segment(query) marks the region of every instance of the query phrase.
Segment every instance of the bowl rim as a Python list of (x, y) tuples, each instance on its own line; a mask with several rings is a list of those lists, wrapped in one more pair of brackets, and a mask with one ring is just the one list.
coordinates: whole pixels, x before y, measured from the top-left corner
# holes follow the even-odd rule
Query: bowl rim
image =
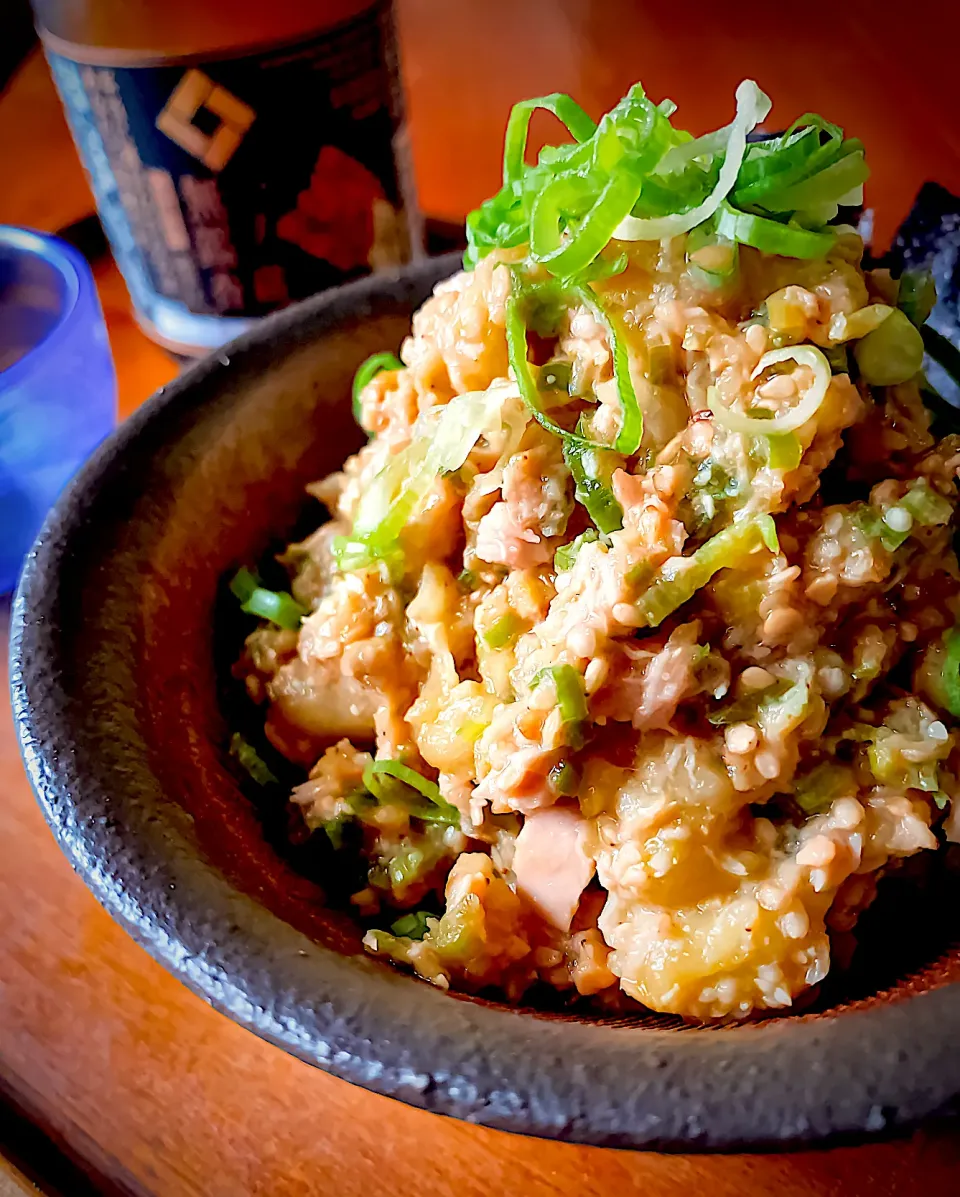
[(546, 1018), (453, 997), (368, 957), (344, 957), (314, 942), (236, 888), (192, 848), (180, 825), (159, 813), (166, 851), (159, 860), (153, 852), (156, 827), (116, 817), (125, 796), (109, 793), (100, 777), (79, 775), (72, 746), (85, 713), (72, 710), (61, 681), (65, 657), (59, 634), (58, 581), (97, 495), (120, 470), (125, 453), (149, 439), (160, 416), (201, 409), (205, 392), (242, 383), (247, 356), (268, 342), (279, 355), (363, 312), (378, 298), (407, 302), (457, 269), (460, 255), (448, 255), (327, 292), (273, 316), (188, 369), (134, 412), (99, 449), (55, 505), (27, 559), (15, 599), (11, 624), (11, 691), (21, 752), (38, 801), (62, 850), (101, 904), (156, 960), (209, 1003), (257, 1035), (338, 1077), (427, 1110), (514, 1132), (597, 1145), (677, 1151), (769, 1149), (859, 1140), (870, 1135), (900, 1133), (927, 1119), (955, 1114), (960, 1098), (960, 985), (946, 984), (892, 1002), (814, 1019), (786, 1019), (713, 1031), (656, 1029)]

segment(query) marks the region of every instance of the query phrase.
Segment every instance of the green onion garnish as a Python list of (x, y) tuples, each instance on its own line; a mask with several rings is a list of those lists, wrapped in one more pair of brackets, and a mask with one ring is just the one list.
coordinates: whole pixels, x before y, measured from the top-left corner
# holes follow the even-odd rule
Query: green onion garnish
[(382, 352), (371, 355), (363, 362), (355, 374), (352, 386), (352, 394), (353, 412), (357, 423), (361, 422), (361, 408), (360, 397), (363, 390), (376, 375), (383, 371), (393, 371), (403, 369), (405, 364), (394, 354), (389, 352)]
[(567, 544), (559, 547), (555, 552), (554, 561), (554, 568), (558, 573), (567, 571), (572, 568), (577, 555), (584, 544), (596, 541), (600, 538), (596, 529), (588, 528)]
[[(398, 760), (374, 760), (365, 767), (363, 775), (363, 785), (378, 802), (404, 801), (411, 809), (412, 815), (425, 821), (444, 823), (456, 826), (460, 825), (460, 815), (456, 808), (444, 800), (436, 783), (425, 778), (415, 770)], [(397, 788), (389, 784), (391, 780), (415, 791), (427, 800), (427, 804), (411, 805)]]
[(258, 577), (244, 566), (234, 576), (230, 583), (230, 591), (241, 602), (241, 609), (244, 613), (265, 619), (286, 630), (297, 630), (307, 612), (289, 593), (270, 590), (262, 586)]
[(567, 741), (570, 747), (577, 749), (583, 746), (583, 726), (588, 714), (583, 678), (580, 673), (567, 663), (543, 668), (536, 673), (531, 681), (531, 689), (536, 688), (547, 676), (553, 681), (559, 710), (567, 733)]
[(539, 391), (550, 391), (555, 390), (569, 393), (572, 381), (572, 368), (570, 362), (562, 361), (551, 361), (540, 367), (537, 380), (537, 386)]
[(748, 435), (775, 435), (795, 431), (814, 416), (824, 401), (832, 376), (829, 364), (821, 351), (810, 345), (786, 346), (767, 352), (761, 358), (751, 377), (755, 381), (767, 368), (792, 360), (811, 369), (814, 376), (813, 384), (796, 404), (779, 415), (773, 416), (768, 412), (741, 413), (728, 407), (720, 400), (718, 390), (714, 385), (707, 389), (707, 402), (717, 421), (732, 431)]
[(343, 847), (345, 826), (351, 821), (351, 817), (345, 813), (323, 822), (321, 826), (334, 850), (338, 851)]
[(425, 911), (418, 911), (405, 914), (396, 920), (391, 926), (391, 930), (394, 935), (422, 941), (427, 932), (427, 919), (437, 919), (437, 916)]
[(565, 438), (563, 446), (563, 457), (575, 483), (575, 497), (584, 507), (598, 530), (606, 535), (623, 527), (623, 509), (615, 497), (610, 485), (610, 478), (617, 463), (614, 455), (579, 441)]
[(522, 101), (514, 105), (509, 118), (505, 136), (504, 149), (503, 172), (505, 183), (521, 179), (524, 170), (527, 137), (531, 116), (535, 110), (542, 109), (550, 112), (562, 122), (576, 141), (583, 142), (590, 138), (596, 130), (596, 125), (583, 109), (569, 96), (563, 93), (553, 93), (546, 96)]
[(261, 580), (257, 575), (245, 567), (241, 567), (236, 573), (229, 584), (229, 589), (241, 604), (245, 603), (261, 585)]
[(812, 259), (824, 256), (832, 247), (836, 239), (836, 234), (829, 230), (811, 231), (791, 222), (784, 223), (771, 218), (740, 211), (728, 205), (722, 205), (717, 222), (718, 234), (736, 242), (753, 247), (764, 253), (800, 259)]
[(902, 310), (894, 310), (879, 326), (856, 343), (853, 350), (862, 378), (871, 385), (884, 386), (894, 385), (905, 382), (914, 377), (922, 367), (924, 352), (924, 337)]
[(577, 793), (580, 780), (579, 774), (573, 765), (568, 761), (564, 761), (552, 768), (548, 776), (553, 787), (560, 795), (571, 796)]
[[(668, 239), (712, 223), (710, 235), (733, 250), (711, 282), (723, 282), (725, 271), (735, 269), (737, 243), (751, 245), (765, 252), (801, 258), (821, 257), (835, 244), (836, 232), (827, 226), (842, 206), (860, 204), (867, 171), (861, 142), (844, 138), (841, 129), (813, 113), (802, 116), (783, 136), (748, 143), (747, 135), (768, 115), (771, 102), (749, 79), (737, 88), (735, 117), (729, 125), (697, 139), (672, 126), (673, 102), (652, 103), (638, 83), (597, 125), (568, 96), (555, 95), (518, 104), (511, 113), (505, 140), (502, 190), (467, 217), (467, 269), (493, 249), (528, 245), (530, 257), (559, 279), (585, 281), (611, 241)], [(576, 144), (544, 147), (535, 164), (524, 161), (530, 115), (539, 106), (555, 113), (567, 126)]]
[(524, 280), (519, 271), (513, 270), (511, 292), (506, 304), (506, 334), (509, 360), (523, 399), (534, 418), (547, 430), (569, 442), (608, 448), (558, 425), (543, 409), (538, 388), (528, 360), (527, 329), (532, 326), (538, 332), (556, 331), (549, 326), (561, 313), (563, 302), (574, 298), (589, 309), (592, 315), (605, 328), (613, 362), (614, 376), (621, 408), (621, 425), (612, 448), (625, 456), (631, 456), (639, 450), (643, 428), (643, 419), (630, 374), (628, 356), (613, 319), (604, 309), (597, 295), (587, 287), (571, 284), (561, 288), (556, 283), (530, 284)]
[(272, 591), (262, 587), (257, 587), (241, 607), (244, 612), (269, 621), (284, 629), (295, 630), (299, 628), (306, 611), (289, 593)]
[(515, 642), (523, 628), (523, 623), (515, 613), (508, 612), (493, 623), (482, 635), (482, 640), (487, 647), (493, 650), (497, 650), (507, 647)]
[(229, 747), (230, 754), (257, 784), (262, 786), (279, 785), (278, 778), (263, 760), (255, 748), (238, 733), (234, 733), (231, 739)]
[(768, 514), (751, 517), (722, 530), (699, 547), (690, 557), (670, 560), (657, 571), (648, 587), (638, 600), (637, 607), (645, 625), (654, 628), (686, 602), (721, 569), (738, 565), (753, 552), (763, 546), (773, 553), (779, 549), (774, 521)]
[(802, 447), (798, 437), (792, 431), (765, 437), (767, 464), (771, 469), (781, 469), (785, 471), (791, 471), (799, 465), (802, 458)]

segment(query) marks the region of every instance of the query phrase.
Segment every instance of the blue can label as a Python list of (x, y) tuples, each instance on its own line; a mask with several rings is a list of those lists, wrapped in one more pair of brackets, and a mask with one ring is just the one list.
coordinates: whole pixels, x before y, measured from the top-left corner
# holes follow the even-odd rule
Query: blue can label
[(121, 66), (87, 65), (48, 48), (47, 54), (116, 257), (141, 316), (160, 329), (189, 328), (188, 314), (225, 317), (251, 317), (368, 272), (397, 265), (410, 257), (410, 235), (403, 193), (404, 136), (388, 11), (378, 3), (358, 17), (297, 44), (227, 59)]

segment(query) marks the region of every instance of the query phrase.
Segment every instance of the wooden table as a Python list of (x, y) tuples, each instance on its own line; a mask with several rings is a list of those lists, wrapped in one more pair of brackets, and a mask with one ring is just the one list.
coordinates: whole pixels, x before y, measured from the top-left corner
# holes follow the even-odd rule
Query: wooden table
[[(549, 1194), (663, 1197), (700, 1191), (712, 1197), (843, 1197), (957, 1193), (960, 1137), (925, 1130), (906, 1142), (798, 1155), (678, 1157), (618, 1153), (523, 1139), (437, 1118), (345, 1085), (263, 1043), (212, 1010), (168, 976), (103, 913), (61, 857), (35, 805), (19, 762), (4, 685), (0, 697), (0, 1085), (7, 1100), (0, 1117), (7, 1155), (27, 1171), (40, 1162), (49, 1191), (151, 1194), (160, 1197), (291, 1197), (302, 1194), (545, 1197)], [(914, 3), (908, 24), (899, 5), (861, 2), (834, 6), (828, 26), (814, 27), (807, 10), (738, 6), (651, 4), (592, 0), (398, 0), (417, 169), (424, 210), (456, 219), (495, 185), (500, 134), (508, 104), (522, 95), (568, 88), (596, 111), (612, 102), (637, 74), (654, 94), (675, 97), (685, 121), (697, 131), (729, 114), (734, 84), (749, 72), (772, 92), (782, 123), (812, 107), (843, 123), (866, 141), (874, 173), (870, 191), (881, 242), (901, 219), (920, 181), (931, 176), (960, 191), (960, 154), (955, 79), (960, 10), (945, 0)], [(0, 100), (0, 221), (57, 229), (90, 212), (91, 202), (41, 59), (33, 59)], [(127, 413), (176, 371), (170, 360), (138, 333), (116, 270), (106, 260), (96, 267), (120, 379), (121, 411)], [(8, 1163), (0, 1166), (0, 1193), (30, 1191)]]

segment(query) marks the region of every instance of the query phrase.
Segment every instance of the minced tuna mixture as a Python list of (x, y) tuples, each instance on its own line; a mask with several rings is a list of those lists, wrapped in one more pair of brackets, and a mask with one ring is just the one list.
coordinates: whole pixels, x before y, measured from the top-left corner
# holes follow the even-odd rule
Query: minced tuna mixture
[[(249, 574), (234, 585), (249, 611), (269, 616), (249, 636), (238, 670), (266, 712), (266, 734), (275, 749), (309, 772), (290, 797), (305, 827), (363, 867), (351, 903), (366, 927), (365, 947), (439, 986), (519, 1000), (537, 983), (615, 1007), (627, 999), (698, 1022), (788, 1009), (829, 973), (832, 935), (850, 932), (884, 872), (956, 831), (960, 576), (953, 545), (960, 435), (933, 436), (920, 331), (932, 301), (927, 279), (864, 270), (862, 238), (843, 219), (866, 178), (862, 145), (813, 115), (776, 137), (745, 141), (770, 104), (751, 83), (738, 89), (734, 122), (695, 142), (637, 87), (597, 125), (566, 96), (518, 106), (508, 131), (504, 189), (470, 218), (466, 269), (436, 287), (399, 351), (367, 362), (357, 378), (358, 417), (370, 441), (335, 474), (310, 487), (330, 518), (284, 555), (292, 594), (268, 592)], [(536, 105), (556, 112), (574, 139), (524, 161), (525, 122)]]

